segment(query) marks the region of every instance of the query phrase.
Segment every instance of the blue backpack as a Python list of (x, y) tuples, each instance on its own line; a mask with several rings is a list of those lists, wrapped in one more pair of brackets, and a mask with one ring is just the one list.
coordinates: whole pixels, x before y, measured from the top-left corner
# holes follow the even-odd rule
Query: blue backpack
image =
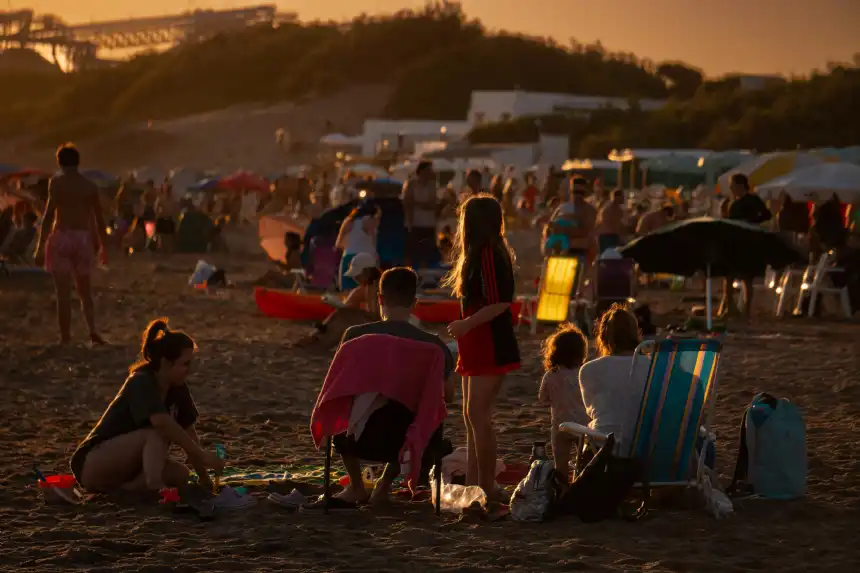
[(739, 450), (734, 477), (729, 490), (730, 495), (753, 494), (775, 500), (788, 500), (804, 497), (807, 487), (807, 458), (804, 420), (798, 407), (786, 398), (778, 399), (766, 393), (759, 393), (753, 399), (749, 407), (745, 410), (740, 429)]

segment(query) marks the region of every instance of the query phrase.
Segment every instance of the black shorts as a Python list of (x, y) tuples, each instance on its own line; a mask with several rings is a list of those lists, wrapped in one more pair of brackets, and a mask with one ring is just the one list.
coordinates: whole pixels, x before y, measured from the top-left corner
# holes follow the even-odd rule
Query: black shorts
[(336, 452), (341, 455), (368, 461), (391, 463), (398, 463), (399, 455), (404, 443), (406, 434), (414, 419), (414, 414), (405, 406), (398, 402), (390, 401), (374, 412), (368, 419), (359, 439), (345, 434), (334, 435), (332, 441)]
[(587, 249), (577, 248), (569, 248), (566, 255), (573, 257), (577, 257), (586, 258), (588, 253)]

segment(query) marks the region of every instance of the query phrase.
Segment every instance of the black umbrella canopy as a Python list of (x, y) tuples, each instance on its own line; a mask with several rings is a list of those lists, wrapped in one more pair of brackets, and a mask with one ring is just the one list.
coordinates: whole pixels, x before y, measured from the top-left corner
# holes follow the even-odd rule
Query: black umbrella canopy
[(702, 217), (673, 223), (632, 241), (619, 250), (623, 255), (636, 261), (642, 271), (652, 273), (666, 273), (683, 276), (691, 276), (698, 272), (709, 272), (709, 276), (725, 276), (740, 277), (762, 275), (767, 266), (779, 269), (803, 261), (802, 255), (779, 235), (755, 225), (736, 220)]

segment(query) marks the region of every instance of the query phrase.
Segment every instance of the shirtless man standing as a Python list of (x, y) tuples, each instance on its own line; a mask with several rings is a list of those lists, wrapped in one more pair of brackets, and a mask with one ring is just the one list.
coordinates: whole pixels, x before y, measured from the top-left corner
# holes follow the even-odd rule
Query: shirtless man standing
[(598, 244), (598, 255), (609, 248), (616, 248), (621, 246), (626, 229), (624, 222), (625, 213), (624, 208), (624, 192), (621, 190), (616, 190), (611, 193), (611, 198), (599, 211), (595, 228)]
[(73, 278), (93, 344), (105, 344), (96, 331), (90, 277), (97, 251), (102, 264), (106, 263), (105, 248), (106, 233), (97, 186), (79, 173), (80, 154), (72, 144), (64, 144), (57, 151), (57, 161), (62, 173), (51, 178), (49, 185), (49, 195), (37, 242), (36, 258), (37, 264), (45, 263), (45, 267), (53, 276), (56, 288), (58, 321), (62, 344), (70, 343), (71, 301), (71, 291)]
[(645, 235), (651, 232), (655, 231), (672, 222), (674, 215), (674, 207), (670, 204), (666, 204), (656, 211), (651, 211), (643, 215), (639, 220), (635, 233), (639, 236)]

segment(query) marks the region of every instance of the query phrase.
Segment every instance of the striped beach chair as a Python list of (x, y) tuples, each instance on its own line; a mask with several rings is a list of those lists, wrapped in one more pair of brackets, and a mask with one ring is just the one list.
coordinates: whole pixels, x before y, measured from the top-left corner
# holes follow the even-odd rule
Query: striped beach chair
[[(718, 366), (722, 348), (722, 342), (715, 338), (693, 339), (669, 339), (643, 342), (636, 350), (635, 357), (651, 355), (651, 359), (647, 382), (640, 402), (639, 415), (631, 440), (623, 439), (624, 443), (629, 445), (629, 451), (616, 451), (617, 456), (638, 459), (643, 469), (643, 482), (639, 484), (647, 491), (653, 488), (669, 486), (697, 486), (702, 482), (706, 458), (713, 436), (710, 431), (716, 400)], [(606, 435), (576, 423), (562, 423), (559, 429), (580, 438), (577, 452), (581, 452), (588, 440), (599, 444), (606, 439)], [(575, 463), (575, 473), (581, 471), (579, 454)]]

